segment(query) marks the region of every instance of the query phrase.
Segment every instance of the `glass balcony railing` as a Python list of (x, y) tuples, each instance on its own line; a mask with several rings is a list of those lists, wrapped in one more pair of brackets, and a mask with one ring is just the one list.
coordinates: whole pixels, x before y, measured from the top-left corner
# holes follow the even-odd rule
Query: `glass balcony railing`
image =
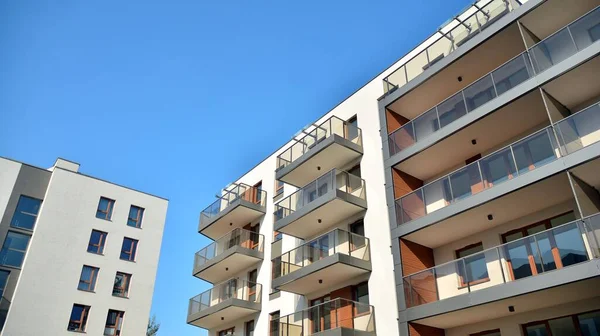
[(284, 218), (299, 210), (312, 202), (325, 195), (330, 191), (336, 189), (352, 195), (362, 199), (366, 199), (365, 181), (359, 177), (343, 171), (333, 169), (287, 197), (275, 204), (274, 219), (275, 222)]
[(600, 25), (600, 6), (593, 10), (557, 32), (538, 43), (527, 51), (520, 54), (462, 90), (389, 134), (389, 149), (390, 155), (396, 154), (422, 140), (448, 125), (536, 75), (546, 70), (589, 46), (600, 38)]
[(245, 248), (258, 251), (263, 253), (264, 236), (258, 233), (239, 228), (237, 228), (218, 239), (195, 254), (195, 268), (199, 268), (206, 264), (206, 263), (222, 254), (222, 253), (235, 246), (239, 246)]
[(303, 336), (316, 335), (326, 331), (339, 328), (343, 328), (365, 333), (370, 333), (375, 334), (375, 329), (374, 308), (370, 305), (341, 298), (337, 298), (279, 318), (271, 321), (270, 324), (269, 336), (285, 336), (294, 335)]
[(201, 212), (201, 225), (209, 222), (233, 203), (241, 199), (251, 203), (260, 205), (264, 207), (266, 204), (267, 195), (265, 190), (243, 184), (236, 184), (233, 188), (224, 190), (221, 195), (217, 196), (217, 200), (210, 205)]
[(600, 141), (600, 104), (597, 103), (531, 135), (427, 184), (411, 193), (396, 199), (395, 203), (397, 216), (397, 225), (403, 224), (426, 215), (506, 181), (517, 177), (566, 155)]
[(256, 303), (260, 303), (262, 294), (262, 285), (257, 283), (247, 281), (234, 278), (216, 285), (212, 288), (190, 299), (188, 310), (188, 315), (192, 315), (230, 299), (236, 299)]
[(287, 166), (296, 160), (318, 144), (319, 143), (333, 135), (337, 135), (350, 141), (362, 147), (362, 130), (355, 125), (341, 119), (337, 117), (333, 116), (319, 125), (314, 127), (311, 131), (307, 132), (305, 136), (300, 139), (294, 139), (295, 143), (279, 155), (277, 157), (277, 164), (276, 171), (281, 169)]
[(453, 52), (463, 44), (482, 31), (509, 12), (521, 6), (527, 0), (484, 0), (477, 1), (466, 9), (460, 14), (442, 26), (434, 36), (428, 40), (436, 39), (424, 50), (415, 56), (399, 68), (383, 79), (385, 94), (395, 88), (403, 86), (415, 78), (436, 63)]
[(370, 261), (370, 254), (369, 239), (365, 237), (339, 229), (337, 229), (303, 244), (277, 257), (272, 260), (272, 273), (273, 279), (286, 275), (320, 260), (336, 254), (345, 254), (366, 261)]
[(529, 277), (574, 265), (596, 258), (600, 258), (600, 251), (598, 243), (600, 236), (600, 213), (590, 217), (568, 223), (522, 238), (511, 240), (502, 245), (477, 253), (409, 275), (403, 278), (407, 307), (413, 307), (441, 300), (463, 294)]

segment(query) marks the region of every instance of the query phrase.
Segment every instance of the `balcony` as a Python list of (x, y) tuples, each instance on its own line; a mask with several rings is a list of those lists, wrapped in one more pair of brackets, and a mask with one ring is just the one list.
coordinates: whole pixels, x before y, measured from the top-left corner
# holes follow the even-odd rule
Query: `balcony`
[(468, 120), (479, 117), (480, 108), (509, 92), (514, 88), (549, 69), (590, 46), (600, 39), (600, 34), (590, 34), (596, 27), (600, 27), (600, 8), (597, 8), (531, 47), (529, 51), (525, 51), (468, 86), (390, 133), (388, 143), (390, 156), (397, 154), (418, 143), (423, 141), (458, 120), (476, 111), (477, 116), (472, 118), (464, 118)]
[(260, 234), (246, 230), (237, 228), (215, 241), (195, 254), (195, 258), (193, 275), (203, 280), (213, 283), (218, 283), (228, 278), (233, 274), (239, 273), (263, 260), (263, 254), (264, 236)]
[(363, 154), (362, 143), (362, 133), (361, 129), (334, 116), (320, 124), (316, 125), (301, 138), (295, 141), (292, 146), (277, 156), (276, 179), (295, 186), (303, 186), (320, 176), (323, 171), (328, 171), (335, 168), (341, 168), (358, 159)]
[(426, 216), (434, 212), (469, 198), (474, 195), (526, 174), (536, 169), (593, 144), (600, 140), (600, 105), (597, 103), (525, 138), (498, 150), (476, 161), (427, 184), (420, 188), (396, 200), (395, 204), (396, 210), (397, 224), (401, 225)]
[(267, 195), (265, 191), (260, 189), (243, 184), (235, 184), (230, 188), (223, 191), (221, 195), (217, 196), (217, 200), (201, 212), (200, 217), (199, 232), (212, 239), (217, 239), (233, 229), (240, 228), (254, 221), (262, 216), (266, 213), (266, 203)]
[(370, 273), (371, 267), (369, 239), (340, 229), (337, 229), (304, 244), (272, 260), (273, 279), (272, 284), (273, 288), (298, 294), (305, 295), (315, 291), (324, 286), (330, 287), (352, 278)]
[(187, 323), (201, 328), (208, 329), (216, 328), (225, 324), (230, 324), (238, 320), (259, 312), (261, 308), (262, 285), (234, 278), (220, 284), (216, 285), (211, 289), (200, 294), (189, 301)]
[(365, 181), (359, 177), (345, 172), (334, 169), (316, 179), (294, 193), (275, 204), (274, 219), (274, 230), (303, 239), (313, 237), (319, 233), (324, 231), (341, 221), (367, 209)]
[[(589, 217), (553, 227), (523, 238), (511, 239), (508, 243), (403, 277), (404, 293), (407, 308), (412, 308), (436, 302), (436, 309), (443, 307), (452, 310), (460, 309), (461, 305), (468, 301), (470, 305), (488, 303), (496, 299), (504, 299), (518, 295), (524, 295), (554, 287), (557, 280), (560, 285), (568, 285), (587, 278), (598, 272), (596, 264), (587, 267), (585, 263), (600, 258), (600, 213)], [(526, 308), (530, 310), (542, 308), (546, 299), (529, 301)], [(477, 291), (482, 291), (478, 297), (472, 296), (465, 299), (460, 298)], [(438, 326), (442, 319), (436, 321), (432, 319), (428, 325)], [(541, 297), (550, 297), (543, 293)], [(521, 299), (521, 307), (525, 307)], [(512, 283), (516, 285), (506, 287)]]
[(481, 1), (476, 1), (473, 5), (468, 7), (460, 14), (442, 26), (433, 36), (422, 44), (430, 44), (426, 49), (415, 56), (399, 68), (383, 79), (385, 94), (405, 85), (412, 80), (435, 64), (455, 51), (462, 45), (481, 32), (508, 13), (521, 6), (526, 1), (516, 0), (494, 0), (490, 1), (483, 0)]
[(286, 335), (308, 336), (312, 335), (327, 336), (363, 336), (376, 335), (374, 312), (374, 307), (369, 305), (340, 298), (322, 303), (280, 318), (276, 320), (271, 321), (269, 336), (281, 336)]

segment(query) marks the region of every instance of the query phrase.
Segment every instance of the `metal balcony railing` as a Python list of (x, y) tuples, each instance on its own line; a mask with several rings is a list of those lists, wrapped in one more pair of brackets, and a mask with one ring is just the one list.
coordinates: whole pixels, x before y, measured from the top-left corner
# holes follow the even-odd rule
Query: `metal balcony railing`
[(237, 278), (231, 279), (216, 285), (212, 288), (194, 297), (189, 300), (188, 315), (192, 315), (230, 299), (236, 299), (256, 303), (260, 303), (262, 294), (262, 285), (257, 283), (241, 280)]
[(210, 205), (201, 212), (201, 225), (211, 221), (213, 218), (226, 209), (233, 203), (241, 199), (251, 203), (260, 205), (264, 207), (266, 204), (266, 200), (267, 196), (266, 191), (260, 189), (256, 187), (249, 186), (244, 184), (238, 184), (231, 188), (224, 190), (221, 195), (217, 196), (217, 200)]
[(211, 260), (217, 257), (229, 249), (235, 246), (238, 246), (257, 251), (263, 252), (264, 236), (258, 233), (239, 228), (236, 228), (199, 251), (195, 255), (195, 260), (194, 264), (195, 268), (201, 267)]

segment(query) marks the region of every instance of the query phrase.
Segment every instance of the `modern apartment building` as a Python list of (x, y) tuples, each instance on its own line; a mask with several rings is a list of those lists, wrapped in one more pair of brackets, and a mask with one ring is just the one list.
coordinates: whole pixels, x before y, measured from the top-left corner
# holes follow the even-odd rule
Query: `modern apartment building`
[(209, 330), (210, 336), (374, 335), (433, 336), (442, 335), (579, 335), (600, 335), (600, 156), (600, 55), (600, 0), (485, 0), (477, 1), (442, 26), (432, 36), (335, 107), (218, 194), (217, 200), (200, 213), (199, 232), (215, 241), (196, 253), (192, 275), (214, 284), (211, 289), (189, 300), (188, 323)]
[(154, 285), (168, 202), (164, 199), (79, 173), (79, 164), (59, 158), (51, 169), (44, 169), (0, 157), (0, 237), (2, 244), (0, 252), (0, 319), (3, 336), (73, 335), (80, 333), (91, 335), (145, 335), (151, 306)]

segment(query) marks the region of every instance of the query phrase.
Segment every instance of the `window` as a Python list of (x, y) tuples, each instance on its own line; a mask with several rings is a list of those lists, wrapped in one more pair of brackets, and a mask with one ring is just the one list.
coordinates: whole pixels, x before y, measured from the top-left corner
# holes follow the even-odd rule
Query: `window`
[(41, 200), (32, 198), (27, 196), (21, 195), (18, 202), (17, 207), (10, 223), (11, 227), (19, 228), (29, 230), (33, 230), (42, 201)]
[(135, 257), (138, 241), (138, 240), (133, 239), (125, 237), (123, 243), (121, 252), (120, 257), (121, 260), (135, 261)]
[(141, 228), (143, 214), (144, 212), (144, 208), (132, 205), (130, 209), (127, 224), (129, 226), (137, 228)]
[(310, 329), (313, 334), (316, 333), (331, 329), (332, 322), (331, 319), (331, 303), (329, 302), (331, 299), (329, 295), (323, 297), (311, 300), (310, 301), (310, 308), (308, 313), (308, 317), (311, 325)]
[(99, 270), (99, 268), (85, 265), (84, 264), (81, 274), (78, 287), (79, 290), (88, 291), (94, 291)]
[(0, 252), (0, 263), (3, 265), (15, 267), (20, 268), (22, 264), (28, 245), (31, 236), (11, 231), (9, 231), (4, 242), (2, 249)]
[(257, 296), (261, 293), (257, 293), (257, 270), (255, 269), (249, 272), (248, 273), (248, 279), (247, 284), (248, 282), (248, 301), (253, 302), (257, 302)]
[(88, 247), (87, 251), (91, 253), (102, 254), (103, 254), (105, 242), (106, 242), (107, 234), (108, 233), (96, 230), (92, 230), (92, 231), (88, 245)]
[(131, 274), (121, 273), (123, 272), (117, 272), (115, 277), (113, 289), (112, 294), (113, 296), (124, 297), (128, 297), (128, 291), (131, 279)]
[(90, 306), (87, 306), (79, 304), (74, 304), (72, 310), (67, 330), (72, 331), (84, 332), (86, 328), (88, 313), (89, 315)]
[(252, 320), (245, 323), (245, 336), (253, 336), (254, 334), (254, 320)]
[(219, 331), (217, 335), (220, 336), (234, 336), (234, 328), (230, 328), (225, 330)]
[(593, 336), (600, 335), (600, 311), (594, 311), (592, 312), (582, 313), (575, 315), (555, 318), (553, 319), (528, 323), (522, 326), (525, 336), (544, 336), (549, 335), (572, 336)]
[(270, 313), (270, 332), (269, 336), (279, 336), (279, 325), (280, 311), (275, 311), (277, 312)]
[(275, 191), (274, 195), (277, 196), (283, 193), (284, 191), (284, 182), (280, 181), (281, 180), (276, 180), (275, 183)]
[(273, 242), (275, 242), (281, 240), (283, 236), (283, 233), (282, 233), (278, 231), (273, 231)]
[(496, 329), (494, 330), (489, 330), (481, 332), (480, 332), (473, 334), (468, 335), (470, 336), (501, 336), (500, 329)]
[(478, 253), (483, 251), (483, 246), (481, 242), (476, 244), (470, 245), (456, 251), (456, 258), (465, 258), (457, 262), (458, 273), (460, 280), (460, 286), (473, 285), (484, 282), (489, 281), (486, 261), (484, 253)]
[(106, 321), (104, 333), (103, 335), (113, 336), (117, 336), (121, 335), (122, 324), (123, 322), (124, 312), (115, 310), (109, 310)]
[(253, 187), (253, 193), (254, 197), (253, 198), (253, 202), (256, 204), (261, 204), (262, 202), (262, 182), (263, 181), (259, 182)]
[(364, 228), (364, 223), (363, 219), (362, 219), (350, 225), (350, 231), (353, 235), (350, 235), (350, 246), (352, 252), (363, 247), (365, 247), (366, 243)]
[(101, 197), (98, 206), (96, 217), (102, 219), (109, 220), (111, 219), (115, 201), (114, 200), (103, 197)]
[(368, 284), (367, 282), (363, 282), (353, 287), (354, 293), (353, 292), (354, 300), (359, 303), (355, 310), (356, 314), (362, 314), (369, 313), (370, 311), (369, 295)]
[(3, 296), (3, 292), (7, 284), (10, 273), (9, 271), (4, 270), (0, 270), (0, 298), (4, 297)]
[(350, 140), (352, 140), (358, 137), (359, 135), (358, 125), (356, 116), (352, 117), (346, 121), (346, 138)]

